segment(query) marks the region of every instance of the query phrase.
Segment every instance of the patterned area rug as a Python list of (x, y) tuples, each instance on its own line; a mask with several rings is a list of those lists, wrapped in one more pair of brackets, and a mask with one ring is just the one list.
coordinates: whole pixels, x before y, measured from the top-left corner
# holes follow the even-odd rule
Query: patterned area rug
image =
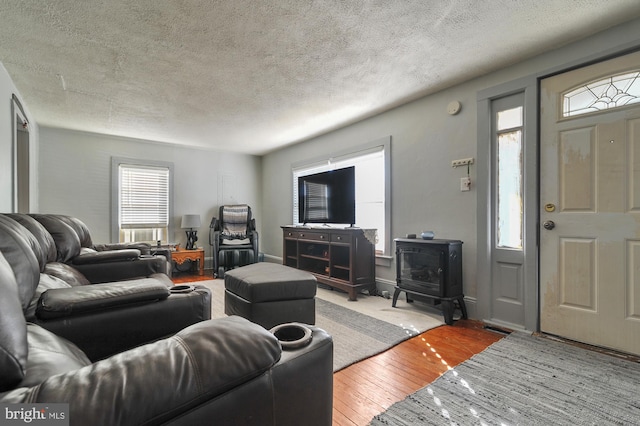
[[(331, 334), (334, 342), (334, 372), (354, 363), (384, 351), (411, 337), (442, 324), (439, 320), (426, 321), (417, 326), (412, 325), (402, 326), (384, 320), (386, 314), (385, 310), (375, 311), (378, 318), (355, 311), (323, 299), (316, 297), (316, 325)], [(212, 290), (212, 318), (224, 317), (224, 283), (220, 280), (209, 280), (192, 284), (204, 285)], [(357, 302), (349, 302), (350, 304), (361, 303), (366, 303), (365, 299)]]
[(446, 373), (431, 384), (393, 405), (386, 411), (372, 420), (371, 425), (537, 425), (640, 425), (640, 364), (544, 338), (521, 333), (513, 333)]

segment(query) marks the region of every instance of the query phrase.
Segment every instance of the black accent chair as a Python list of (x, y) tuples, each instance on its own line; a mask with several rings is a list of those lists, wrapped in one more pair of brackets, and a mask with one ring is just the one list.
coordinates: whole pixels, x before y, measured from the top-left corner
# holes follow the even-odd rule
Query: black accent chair
[(209, 243), (212, 247), (212, 254), (214, 265), (214, 273), (219, 278), (223, 278), (226, 271), (241, 266), (258, 262), (258, 253), (259, 236), (256, 230), (255, 220), (252, 216), (251, 207), (245, 204), (240, 205), (226, 205), (220, 206), (218, 218), (213, 217), (210, 224)]

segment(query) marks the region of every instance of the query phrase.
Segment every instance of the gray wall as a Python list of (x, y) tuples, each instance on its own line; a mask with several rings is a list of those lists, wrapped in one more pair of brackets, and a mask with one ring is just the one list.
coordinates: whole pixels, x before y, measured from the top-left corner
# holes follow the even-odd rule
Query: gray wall
[[(460, 192), (460, 178), (466, 175), (466, 167), (452, 169), (451, 160), (476, 156), (475, 141), (476, 118), (475, 113), (475, 92), (463, 84), (454, 89), (431, 96), (312, 140), (263, 156), (263, 205), (265, 216), (262, 246), (265, 253), (282, 256), (282, 234), (279, 226), (292, 223), (292, 192), (291, 165), (323, 153), (341, 152), (351, 146), (356, 146), (373, 141), (387, 135), (391, 135), (391, 238), (403, 236), (408, 233), (419, 233), (423, 230), (433, 230), (438, 238), (460, 239), (464, 241), (464, 268), (470, 279), (465, 278), (465, 285), (476, 288), (472, 272), (475, 268), (476, 199), (475, 182), (475, 165), (471, 166), (472, 191)], [(392, 266), (377, 266), (376, 274), (379, 281), (395, 281), (395, 270)], [(446, 113), (447, 103), (457, 99), (464, 105), (459, 115), (451, 116)]]
[(180, 227), (182, 214), (201, 214), (202, 226), (198, 231), (198, 245), (205, 248), (206, 256), (211, 256), (208, 244), (208, 228), (211, 218), (218, 215), (218, 208), (221, 203), (237, 202), (250, 204), (258, 217), (258, 228), (262, 225), (260, 186), (261, 161), (259, 157), (249, 155), (189, 148), (149, 141), (45, 127), (40, 128), (40, 160), (38, 168), (40, 175), (40, 212), (66, 214), (78, 217), (86, 223), (92, 233), (92, 237), (97, 243), (110, 241), (111, 193), (111, 157), (121, 157), (159, 161), (174, 162), (174, 208), (172, 220), (173, 233), (170, 237), (173, 242), (186, 243), (186, 234)]
[[(460, 178), (466, 175), (466, 168), (451, 168), (451, 160), (469, 157), (478, 158), (477, 109), (476, 97), (479, 91), (499, 86), (517, 79), (561, 69), (564, 65), (601, 58), (623, 48), (640, 47), (640, 20), (635, 20), (588, 38), (473, 80), (425, 97), (390, 111), (311, 140), (270, 153), (263, 158), (263, 206), (265, 214), (262, 247), (265, 252), (278, 256), (282, 255), (282, 242), (281, 225), (292, 223), (291, 176), (291, 165), (307, 159), (356, 146), (387, 135), (392, 137), (391, 169), (392, 204), (391, 237), (395, 238), (424, 230), (433, 230), (438, 238), (459, 239), (463, 241), (463, 267), (465, 296), (472, 298), (483, 297), (477, 293), (477, 227), (476, 214), (479, 204), (483, 205), (488, 201), (477, 199), (477, 187), (489, 183), (476, 181), (478, 162), (470, 167), (472, 183), (471, 192), (460, 192)], [(395, 265), (376, 267), (378, 281), (391, 283), (395, 281)], [(463, 103), (459, 115), (451, 116), (446, 113), (447, 104), (454, 99)]]

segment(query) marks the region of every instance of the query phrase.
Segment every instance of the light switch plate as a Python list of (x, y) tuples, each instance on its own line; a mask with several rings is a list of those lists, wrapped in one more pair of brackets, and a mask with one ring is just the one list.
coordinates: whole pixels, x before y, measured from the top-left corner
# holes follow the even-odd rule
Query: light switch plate
[(470, 191), (471, 181), (470, 177), (462, 177), (460, 180), (460, 191), (467, 192), (465, 191)]

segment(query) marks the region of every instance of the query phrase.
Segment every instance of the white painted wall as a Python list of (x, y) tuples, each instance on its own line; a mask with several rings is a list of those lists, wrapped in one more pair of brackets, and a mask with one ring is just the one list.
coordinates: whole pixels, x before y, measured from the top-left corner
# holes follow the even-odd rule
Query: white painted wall
[[(12, 136), (13, 128), (12, 97), (14, 93), (18, 98), (23, 107), (26, 117), (30, 124), (29, 129), (31, 164), (37, 164), (38, 128), (29, 111), (28, 107), (23, 100), (4, 66), (0, 62), (0, 130), (0, 178), (0, 212), (12, 212), (13, 165), (13, 141)], [(30, 177), (31, 206), (37, 205), (37, 167), (32, 167)]]
[[(198, 245), (205, 247), (206, 257), (210, 257), (210, 248), (208, 244), (208, 227), (212, 217), (217, 216), (220, 203), (230, 201), (249, 204), (255, 213), (259, 230), (262, 224), (260, 187), (261, 161), (259, 157), (242, 154), (188, 148), (149, 141), (45, 127), (41, 127), (40, 141), (40, 212), (66, 214), (78, 217), (88, 225), (95, 243), (110, 242), (111, 187), (111, 157), (123, 157), (159, 161), (174, 162), (174, 208), (172, 241), (186, 245), (186, 236), (180, 225), (182, 214), (201, 214), (202, 227), (198, 231)], [(222, 185), (218, 185), (220, 176), (231, 182), (222, 193)]]

